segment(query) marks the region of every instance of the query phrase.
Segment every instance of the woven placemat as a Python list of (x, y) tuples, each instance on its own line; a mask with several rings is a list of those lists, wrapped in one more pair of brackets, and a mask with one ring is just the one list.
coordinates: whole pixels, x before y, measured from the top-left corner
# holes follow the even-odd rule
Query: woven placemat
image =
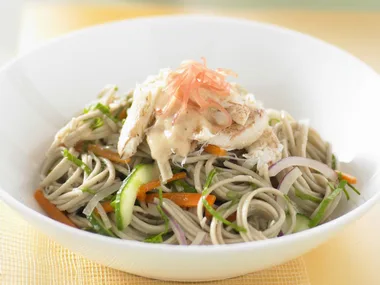
[(0, 201), (0, 285), (27, 284), (81, 284), (85, 285), (116, 284), (141, 285), (182, 284), (189, 284), (252, 285), (310, 285), (306, 268), (302, 257), (273, 268), (232, 279), (221, 281), (194, 283), (166, 282), (149, 279), (137, 276), (102, 266), (79, 256), (64, 248), (33, 228), (16, 213)]

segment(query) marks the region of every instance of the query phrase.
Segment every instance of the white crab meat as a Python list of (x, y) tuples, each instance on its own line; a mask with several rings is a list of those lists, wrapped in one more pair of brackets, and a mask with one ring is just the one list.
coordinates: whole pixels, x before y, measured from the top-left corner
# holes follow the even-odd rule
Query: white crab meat
[(133, 156), (136, 152), (139, 145), (145, 137), (145, 130), (147, 129), (154, 119), (155, 107), (155, 101), (165, 84), (165, 81), (169, 71), (168, 69), (163, 69), (158, 76), (149, 77), (143, 84), (136, 86), (133, 96), (133, 101), (132, 105), (128, 111), (128, 115), (123, 125), (118, 142), (118, 151), (120, 156), (125, 159)]
[(252, 167), (256, 164), (260, 175), (262, 175), (264, 170), (269, 166), (278, 161), (281, 157), (283, 146), (279, 141), (277, 137), (274, 133), (272, 128), (269, 127), (265, 129), (260, 138), (248, 147), (246, 149), (248, 153), (243, 155), (247, 160), (248, 167)]
[[(136, 87), (133, 96), (133, 102), (121, 132), (118, 144), (118, 152), (124, 159), (132, 156), (136, 153), (138, 145), (147, 137), (147, 142), (150, 148), (152, 158), (156, 161), (160, 171), (162, 181), (166, 181), (173, 176), (169, 161), (172, 154), (185, 157), (192, 151), (196, 145), (213, 144), (227, 150), (242, 149), (250, 146), (260, 138), (268, 126), (268, 117), (266, 112), (256, 100), (253, 95), (247, 92), (236, 84), (231, 84), (230, 94), (227, 98), (215, 96), (214, 91), (202, 89), (198, 90), (203, 98), (213, 98), (218, 106), (222, 106), (226, 112), (217, 108), (209, 108), (207, 112), (189, 106), (177, 116), (175, 112), (163, 112), (172, 95), (167, 93), (165, 88), (166, 80), (170, 70), (161, 70), (158, 76), (148, 78), (143, 84)], [(225, 128), (227, 121), (233, 123)]]
[(243, 125), (239, 124), (234, 121), (232, 125), (224, 129), (216, 134), (211, 133), (210, 129), (204, 128), (198, 134), (194, 134), (193, 138), (201, 143), (206, 143), (216, 145), (222, 148), (227, 150), (240, 149), (247, 147), (256, 141), (261, 136), (268, 125), (268, 119), (266, 113), (264, 109), (250, 109), (248, 116)]
[(244, 126), (247, 122), (250, 116), (251, 110), (248, 106), (239, 104), (230, 104), (232, 105), (226, 108), (226, 109), (231, 116), (233, 122), (234, 122), (239, 125)]

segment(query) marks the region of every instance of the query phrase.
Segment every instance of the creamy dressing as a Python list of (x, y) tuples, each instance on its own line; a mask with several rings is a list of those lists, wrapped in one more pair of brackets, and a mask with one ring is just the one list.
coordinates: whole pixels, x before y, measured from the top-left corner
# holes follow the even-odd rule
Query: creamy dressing
[(159, 117), (153, 127), (148, 130), (147, 135), (149, 145), (151, 148), (153, 158), (165, 155), (166, 156), (175, 153), (181, 156), (186, 156), (191, 150), (191, 145), (194, 132), (195, 133), (201, 129), (202, 125), (207, 124), (204, 118), (197, 112), (192, 110), (188, 110), (180, 115), (175, 124), (172, 123), (173, 116), (165, 118)]
[[(171, 172), (165, 175), (167, 169), (166, 165), (171, 155), (176, 154), (185, 157), (192, 151), (193, 151), (196, 144), (194, 144), (194, 135), (203, 132), (204, 128), (212, 130), (214, 128), (208, 120), (200, 113), (191, 107), (190, 107), (180, 114), (173, 125), (174, 114), (156, 116), (156, 120), (152, 127), (147, 130), (147, 141), (151, 151), (152, 158), (158, 162), (163, 181), (166, 177), (170, 178)], [(157, 100), (157, 104), (156, 109), (161, 110), (162, 106), (162, 102), (167, 102), (164, 98), (168, 96), (162, 92), (160, 95), (161, 98)]]

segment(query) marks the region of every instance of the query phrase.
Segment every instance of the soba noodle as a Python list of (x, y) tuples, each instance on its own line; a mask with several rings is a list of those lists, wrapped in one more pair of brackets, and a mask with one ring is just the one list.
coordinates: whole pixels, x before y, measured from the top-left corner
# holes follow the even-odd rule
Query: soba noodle
[[(122, 126), (122, 120), (114, 120), (123, 110), (127, 110), (131, 104), (131, 92), (125, 96), (118, 97), (115, 86), (107, 86), (100, 94), (99, 103), (107, 108), (108, 113), (98, 108), (90, 108), (73, 119), (58, 132), (48, 152), (41, 170), (41, 181), (40, 185), (45, 197), (61, 211), (66, 213), (71, 221), (79, 228), (96, 232), (100, 231), (88, 219), (95, 211), (107, 234), (121, 239), (176, 244), (226, 244), (255, 241), (291, 234), (295, 231), (297, 214), (301, 214), (311, 219), (321, 214), (320, 208), (324, 207), (319, 223), (326, 222), (342, 199), (343, 191), (339, 192), (327, 206), (321, 204), (334, 192), (328, 178), (321, 173), (303, 166), (282, 170), (275, 178), (270, 175), (270, 164), (260, 167), (245, 156), (245, 150), (231, 150), (224, 156), (217, 156), (203, 152), (202, 145), (185, 157), (173, 154), (170, 159), (172, 169), (179, 169), (186, 172), (187, 176), (183, 183), (171, 183), (160, 185), (163, 192), (187, 192), (189, 188), (205, 197), (212, 195), (216, 196), (214, 209), (223, 220), (205, 210), (203, 199), (199, 199), (197, 207), (187, 208), (181, 207), (169, 199), (163, 198), (160, 209), (156, 205), (161, 203), (156, 199), (152, 204), (136, 200), (130, 225), (122, 230), (117, 228), (115, 213), (105, 211), (102, 206), (103, 201), (113, 201), (123, 181), (138, 164), (154, 164), (147, 141), (140, 144), (137, 151), (128, 164), (113, 161), (83, 147), (80, 151), (76, 146), (80, 142), (87, 142), (116, 153), (118, 140)], [(331, 145), (323, 140), (317, 132), (306, 124), (298, 122), (286, 113), (272, 110), (268, 112), (271, 123), (275, 122), (271, 128), (282, 145), (281, 158), (294, 157), (309, 158), (325, 164), (330, 168), (339, 169), (338, 160), (333, 156)], [(279, 184), (291, 169), (296, 169), (293, 181), (284, 194), (278, 190)], [(68, 154), (80, 160), (84, 165), (75, 164)], [(205, 185), (212, 172), (214, 176), (209, 186)], [(162, 240), (151, 239), (161, 233)], [(228, 220), (231, 224), (225, 224), (224, 220)]]

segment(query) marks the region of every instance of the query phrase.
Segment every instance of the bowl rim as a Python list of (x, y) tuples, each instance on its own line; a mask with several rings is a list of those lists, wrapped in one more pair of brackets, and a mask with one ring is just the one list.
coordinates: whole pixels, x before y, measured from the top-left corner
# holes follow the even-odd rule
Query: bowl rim
[[(345, 214), (333, 220), (303, 232), (296, 233), (276, 238), (256, 241), (222, 245), (202, 246), (182, 246), (167, 244), (158, 244), (139, 242), (141, 241), (119, 239), (100, 235), (67, 226), (52, 219), (36, 211), (14, 198), (8, 193), (0, 187), (0, 199), (2, 200), (12, 208), (14, 208), (24, 216), (29, 216), (34, 219), (39, 220), (51, 227), (66, 234), (77, 235), (84, 238), (91, 238), (103, 243), (110, 243), (122, 247), (130, 247), (152, 250), (178, 252), (210, 253), (221, 252), (240, 252), (248, 249), (253, 250), (258, 248), (276, 246), (280, 244), (285, 245), (304, 240), (318, 232), (323, 231), (327, 232), (335, 228), (339, 228), (351, 222), (365, 213), (380, 199), (380, 191), (376, 193), (362, 204)], [(177, 14), (173, 15), (152, 16), (108, 22), (80, 29), (49, 40), (36, 46), (30, 50), (15, 57), (0, 68), (0, 74), (4, 73), (15, 64), (38, 51), (71, 38), (79, 37), (83, 34), (95, 31), (102, 28), (109, 29), (114, 26), (125, 25), (131, 22), (139, 22), (144, 23), (160, 21), (170, 21), (179, 22), (183, 20), (214, 22), (221, 22), (233, 25), (242, 25), (256, 27), (295, 37), (298, 37), (310, 42), (340, 53), (352, 61), (364, 68), (374, 75), (380, 77), (371, 67), (355, 56), (340, 48), (315, 37), (293, 30), (269, 23), (260, 22), (242, 18), (221, 16), (216, 16), (193, 14)], [(380, 175), (379, 170), (371, 179), (379, 179)]]

